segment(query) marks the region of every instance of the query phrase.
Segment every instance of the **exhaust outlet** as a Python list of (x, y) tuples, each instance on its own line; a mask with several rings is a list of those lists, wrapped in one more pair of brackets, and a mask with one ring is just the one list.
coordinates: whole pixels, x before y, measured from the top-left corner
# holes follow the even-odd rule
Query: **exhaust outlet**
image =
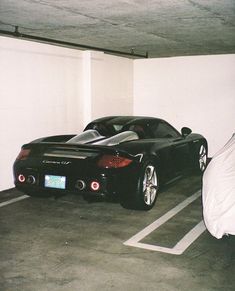
[(80, 189), (80, 191), (85, 189), (86, 185), (84, 181), (82, 180), (77, 180), (75, 188), (76, 187), (79, 191)]
[(32, 184), (32, 185), (36, 183), (36, 179), (33, 175), (29, 175), (27, 178), (27, 180), (26, 180), (28, 184)]

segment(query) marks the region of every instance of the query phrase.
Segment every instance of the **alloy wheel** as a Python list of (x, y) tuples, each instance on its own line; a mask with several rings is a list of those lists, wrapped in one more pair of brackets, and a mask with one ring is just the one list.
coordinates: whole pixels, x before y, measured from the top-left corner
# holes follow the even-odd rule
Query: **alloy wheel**
[(143, 187), (144, 201), (146, 205), (150, 206), (153, 204), (154, 204), (156, 198), (158, 185), (157, 174), (154, 166), (150, 165), (148, 165), (145, 170), (143, 182)]
[(199, 168), (202, 173), (205, 170), (207, 162), (207, 151), (204, 145), (201, 145), (200, 149), (199, 150)]

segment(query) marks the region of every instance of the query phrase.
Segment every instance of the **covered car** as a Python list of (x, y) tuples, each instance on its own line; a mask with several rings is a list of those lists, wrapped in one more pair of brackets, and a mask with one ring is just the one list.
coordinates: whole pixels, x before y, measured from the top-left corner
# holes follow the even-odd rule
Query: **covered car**
[(203, 214), (206, 227), (213, 236), (219, 239), (223, 237), (223, 235), (235, 235), (235, 133), (232, 137), (222, 149), (217, 152), (210, 162), (205, 171), (203, 177), (202, 198), (203, 196)]

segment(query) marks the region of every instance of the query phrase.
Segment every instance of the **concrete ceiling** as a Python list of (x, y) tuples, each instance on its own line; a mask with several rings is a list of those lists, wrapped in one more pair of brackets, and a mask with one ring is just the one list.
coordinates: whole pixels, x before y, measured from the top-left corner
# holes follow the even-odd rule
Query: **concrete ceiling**
[(131, 52), (132, 48), (135, 53), (144, 55), (147, 51), (150, 57), (163, 57), (192, 55), (225, 54), (235, 53), (235, 0), (109, 0), (0, 0), (0, 30), (14, 32), (15, 26), (19, 26), (19, 32), (24, 34), (54, 39), (91, 46), (126, 52)]

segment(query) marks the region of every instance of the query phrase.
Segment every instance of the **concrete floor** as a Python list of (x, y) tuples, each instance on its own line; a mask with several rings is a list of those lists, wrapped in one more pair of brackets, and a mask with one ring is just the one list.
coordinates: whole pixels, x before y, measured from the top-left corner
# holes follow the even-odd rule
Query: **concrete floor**
[[(8, 205), (0, 206), (0, 291), (55, 291), (70, 290), (89, 291), (97, 290), (108, 291), (112, 290), (125, 291), (151, 290), (168, 291), (177, 290), (224, 291), (235, 290), (235, 236), (218, 240), (205, 231), (189, 247), (182, 255), (175, 255), (126, 246), (122, 243), (200, 189), (200, 178), (196, 176), (191, 176), (180, 180), (160, 193), (155, 207), (149, 212), (134, 211), (124, 209), (117, 203), (98, 202), (88, 203), (80, 197), (71, 195), (61, 197), (57, 199), (52, 198), (28, 198)], [(145, 238), (143, 242), (170, 247), (174, 246), (180, 238), (202, 219), (200, 197), (181, 212)], [(24, 195), (20, 192), (14, 189), (0, 193), (0, 203)]]

